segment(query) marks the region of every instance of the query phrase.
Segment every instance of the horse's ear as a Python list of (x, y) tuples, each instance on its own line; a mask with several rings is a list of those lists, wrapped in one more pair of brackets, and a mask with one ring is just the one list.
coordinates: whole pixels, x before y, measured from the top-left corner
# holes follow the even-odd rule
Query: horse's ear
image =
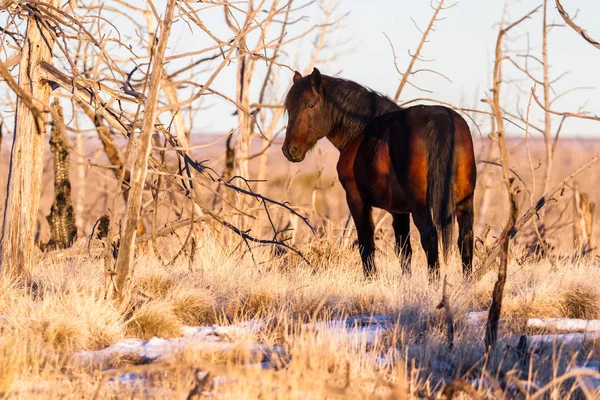
[(311, 72), (310, 78), (311, 86), (319, 91), (322, 87), (322, 79), (320, 71), (316, 68), (314, 68), (312, 74)]
[(293, 78), (293, 83), (295, 83), (301, 79), (302, 77), (302, 75), (297, 71), (295, 71)]

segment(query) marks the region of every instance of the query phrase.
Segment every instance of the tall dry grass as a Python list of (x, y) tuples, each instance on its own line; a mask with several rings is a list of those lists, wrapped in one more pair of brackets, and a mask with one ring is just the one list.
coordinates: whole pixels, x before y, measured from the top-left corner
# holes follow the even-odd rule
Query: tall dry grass
[[(195, 261), (190, 263), (185, 255), (168, 267), (153, 255), (151, 246), (140, 249), (134, 273), (134, 299), (126, 310), (117, 309), (103, 299), (103, 265), (96, 247), (88, 257), (86, 239), (80, 239), (73, 249), (42, 254), (34, 271), (30, 288), (5, 280), (0, 281), (0, 397), (19, 398), (108, 398), (186, 398), (193, 389), (223, 398), (422, 398), (439, 396), (448, 381), (457, 377), (471, 382), (480, 394), (489, 397), (525, 397), (523, 387), (551, 385), (545, 393), (554, 398), (593, 397), (597, 394), (581, 388), (588, 377), (561, 379), (571, 366), (598, 359), (597, 342), (576, 348), (545, 348), (520, 358), (515, 350), (519, 335), (526, 334), (525, 321), (531, 317), (599, 318), (600, 312), (600, 289), (593, 283), (599, 266), (594, 253), (586, 258), (572, 258), (569, 189), (549, 206), (549, 242), (555, 247), (548, 258), (534, 260), (524, 251), (529, 232), (519, 236), (510, 256), (499, 345), (496, 353), (486, 357), (483, 347), (483, 328), (470, 326), (465, 321), (466, 313), (488, 309), (495, 276), (492, 271), (477, 282), (464, 282), (456, 256), (443, 270), (449, 281), (449, 298), (456, 325), (454, 349), (447, 349), (445, 317), (436, 307), (441, 298), (441, 286), (428, 283), (424, 256), (413, 226), (413, 275), (404, 277), (394, 254), (389, 218), (376, 231), (378, 275), (373, 281), (364, 281), (357, 249), (353, 247), (354, 232), (342, 239), (347, 213), (343, 191), (335, 179), (336, 152), (324, 144), (300, 165), (284, 162), (275, 147), (269, 168), (276, 172), (260, 190), (275, 199), (288, 201), (318, 229), (314, 236), (301, 223), (293, 241), (311, 262), (310, 267), (294, 254), (274, 252), (268, 247), (253, 247), (252, 255), (238, 238), (210, 223), (197, 224)], [(179, 337), (185, 325), (227, 325), (254, 319), (265, 319), (265, 328), (258, 333), (240, 332), (221, 338), (234, 346), (226, 349), (205, 346), (191, 342), (158, 365), (135, 354), (123, 354), (107, 359), (101, 366), (84, 364), (73, 355), (82, 350), (95, 351), (126, 338)], [(303, 323), (369, 315), (390, 315), (394, 323), (373, 344), (357, 341), (340, 331), (307, 329)], [(91, 168), (85, 183), (73, 181), (74, 190), (86, 190), (86, 224), (82, 233), (89, 234), (93, 223), (112, 200), (113, 178), (108, 172)], [(558, 181), (600, 148), (600, 141), (565, 141), (557, 149), (553, 181)], [(505, 206), (501, 185), (491, 187), (492, 208), (477, 225), (476, 235), (481, 236), (487, 223), (492, 227), (486, 243), (490, 244), (500, 230)], [(518, 140), (511, 141), (513, 167), (525, 182), (532, 182), (526, 155)], [(250, 202), (251, 211), (258, 219), (246, 223), (255, 235), (272, 235), (260, 204)], [(599, 202), (597, 173), (591, 170), (580, 177), (580, 189)], [(178, 240), (158, 239), (157, 252), (167, 261), (180, 249)], [(47, 230), (43, 218), (51, 202), (51, 186), (45, 189), (40, 216), (40, 240), (46, 240)], [(272, 206), (272, 218), (279, 228), (293, 223), (288, 214)], [(220, 150), (200, 156), (214, 160), (211, 165), (219, 170)], [(523, 186), (519, 201), (522, 209), (529, 205)], [(533, 158), (540, 158), (542, 148), (533, 143)], [(0, 190), (4, 190), (5, 168), (0, 170)], [(498, 182), (500, 171), (493, 170), (492, 182)], [(482, 196), (481, 185), (476, 191), (476, 205)], [(375, 211), (376, 224), (385, 216)], [(202, 378), (207, 371), (212, 375), (202, 384)], [(51, 182), (50, 171), (46, 172), (45, 182)], [(270, 370), (258, 367), (268, 361)], [(210, 204), (211, 194), (203, 200)]]
[[(297, 164), (290, 163), (283, 157), (279, 144), (275, 144), (270, 151), (268, 183), (260, 185), (261, 192), (277, 200), (287, 201), (303, 214), (308, 215), (311, 223), (325, 235), (341, 235), (348, 212), (343, 190), (337, 181), (335, 167), (339, 154), (327, 141), (321, 141), (304, 162)], [(92, 167), (86, 169), (86, 182), (78, 182), (74, 162), (71, 175), (74, 197), (80, 191), (85, 191), (85, 196), (83, 233), (89, 234), (94, 223), (112, 204), (114, 188), (114, 176), (109, 170)], [(520, 191), (518, 198), (519, 210), (523, 213), (530, 205), (528, 189), (534, 191), (534, 198), (541, 194), (543, 167), (538, 167), (544, 159), (544, 148), (541, 140), (530, 139), (529, 146), (537, 184), (534, 189), (524, 138), (513, 137), (508, 139), (511, 167), (527, 185), (518, 180), (514, 183)], [(600, 153), (600, 140), (561, 138), (556, 148), (551, 185), (555, 184), (593, 156)], [(547, 205), (549, 244), (567, 253), (572, 247), (572, 191), (568, 188)], [(491, 172), (490, 196), (492, 203), (488, 213), (476, 221), (476, 235), (483, 236), (487, 225), (492, 229), (486, 239), (489, 245), (501, 231), (507, 209), (506, 194), (501, 184), (501, 170), (495, 166), (490, 166)], [(48, 156), (44, 173), (44, 184), (39, 217), (39, 240), (45, 241), (49, 240), (49, 230), (44, 217), (48, 214), (53, 198), (51, 160)], [(590, 200), (600, 205), (600, 193), (596, 190), (600, 183), (597, 165), (579, 175), (577, 179), (580, 190), (590, 196)], [(220, 173), (223, 169), (225, 149), (220, 144), (194, 151), (197, 160), (210, 160), (206, 163)], [(96, 137), (88, 137), (83, 157), (94, 163), (108, 165)], [(0, 198), (4, 198), (8, 168), (10, 143), (5, 139), (0, 156)], [(486, 159), (488, 146), (497, 144), (478, 138), (478, 131), (473, 131), (477, 159)], [(161, 227), (167, 217), (171, 220), (175, 219), (174, 208), (162, 207), (158, 223)], [(484, 186), (484, 182), (478, 182), (475, 198), (475, 215), (479, 217), (479, 208)], [(273, 210), (279, 228), (288, 225), (290, 215)], [(261, 218), (258, 225), (249, 227), (267, 234), (269, 225), (265, 218)], [(307, 228), (299, 224), (299, 240), (311, 240)], [(194, 145), (213, 141), (212, 137), (199, 135), (194, 138)], [(213, 196), (209, 191), (200, 191), (206, 204), (212, 204)], [(521, 241), (529, 240), (531, 229), (527, 228), (516, 238)], [(256, 213), (262, 213), (262, 205), (250, 202)], [(600, 230), (594, 229), (594, 240), (600, 244)], [(251, 173), (258, 168), (257, 160), (250, 162)], [(255, 150), (260, 151), (261, 143), (255, 143)], [(3, 211), (4, 204), (0, 201), (0, 215)], [(477, 164), (480, 172), (485, 164)], [(377, 211), (374, 216), (378, 219), (382, 216)], [(389, 230), (387, 223), (382, 226)]]
[[(381, 273), (372, 281), (364, 281), (355, 248), (340, 246), (332, 235), (302, 249), (315, 262), (311, 268), (294, 255), (275, 256), (266, 248), (254, 250), (255, 265), (250, 254), (222, 246), (209, 234), (200, 241), (196, 261), (190, 265), (185, 258), (166, 268), (156, 259), (141, 255), (136, 264), (134, 301), (128, 310), (118, 310), (102, 298), (102, 261), (88, 258), (84, 243), (79, 242), (73, 250), (45, 254), (34, 271), (32, 288), (23, 288), (13, 282), (0, 281), (0, 391), (8, 398), (91, 398), (100, 386), (99, 398), (185, 398), (195, 385), (198, 369), (213, 374), (205, 390), (223, 398), (383, 398), (436, 396), (450, 379), (462, 378), (481, 383), (476, 389), (483, 395), (497, 396), (496, 382), (503, 385), (511, 375), (543, 386), (564, 374), (568, 367), (598, 357), (595, 344), (578, 350), (552, 348), (532, 354), (526, 367), (520, 367), (510, 349), (518, 335), (526, 333), (523, 325), (527, 317), (597, 317), (600, 289), (588, 281), (598, 268), (595, 259), (510, 263), (503, 311), (505, 320), (498, 352), (487, 360), (483, 350), (483, 330), (465, 324), (465, 313), (488, 308), (495, 274), (490, 273), (477, 283), (463, 282), (457, 257), (442, 271), (448, 276), (450, 299), (456, 324), (455, 348), (451, 351), (446, 346), (444, 316), (435, 308), (441, 297), (441, 285), (428, 283), (424, 253), (416, 251), (412, 277), (402, 276), (390, 244), (380, 240), (377, 259)], [(102, 372), (77, 360), (73, 355), (82, 350), (99, 350), (126, 337), (179, 337), (183, 325), (225, 325), (259, 318), (267, 320), (263, 330), (223, 338), (235, 344), (231, 349), (216, 349), (191, 342), (161, 365), (132, 366), (150, 361), (126, 355), (107, 361), (103, 368), (120, 368), (121, 373), (137, 368), (142, 370), (128, 382), (108, 379), (102, 382)], [(390, 315), (395, 323), (371, 345), (333, 330), (308, 329), (301, 324), (349, 316)], [(560, 396), (582, 395), (580, 389), (569, 394), (574, 380), (567, 380), (556, 388)], [(256, 352), (255, 343), (277, 351)], [(264, 370), (258, 366), (265, 361), (275, 368)], [(379, 365), (377, 359), (386, 355), (388, 364)]]

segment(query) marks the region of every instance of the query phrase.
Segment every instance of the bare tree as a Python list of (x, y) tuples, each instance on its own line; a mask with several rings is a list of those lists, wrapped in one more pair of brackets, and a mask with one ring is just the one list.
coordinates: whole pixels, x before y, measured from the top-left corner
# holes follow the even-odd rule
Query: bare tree
[(158, 99), (160, 92), (165, 54), (170, 33), (176, 4), (176, 0), (169, 0), (167, 4), (164, 18), (161, 22), (157, 44), (152, 56), (150, 84), (145, 104), (144, 115), (139, 140), (136, 145), (135, 160), (131, 174), (130, 191), (127, 203), (127, 211), (125, 217), (125, 225), (121, 238), (118, 256), (114, 269), (107, 270), (105, 278), (106, 282), (107, 297), (116, 299), (125, 302), (129, 300), (131, 285), (137, 231), (143, 192), (145, 184), (151, 147), (151, 139), (154, 129), (158, 105)]
[(540, 6), (533, 10), (517, 21), (505, 27), (501, 25), (498, 34), (496, 44), (493, 78), (492, 100), (488, 101), (494, 114), (497, 130), (498, 144), (501, 161), (503, 179), (509, 199), (510, 206), (509, 217), (504, 227), (500, 241), (500, 263), (498, 271), (498, 278), (494, 286), (487, 324), (486, 326), (485, 345), (488, 350), (496, 346), (498, 325), (502, 306), (503, 293), (506, 280), (510, 234), (514, 228), (517, 216), (516, 193), (512, 183), (511, 173), (509, 169), (509, 158), (506, 144), (503, 112), (500, 103), (500, 92), (502, 80), (501, 71), (501, 64), (503, 60), (502, 49), (502, 42), (505, 35), (516, 26), (528, 18), (540, 8)]
[[(22, 3), (10, 9), (10, 17), (29, 12), (43, 30), (51, 20), (48, 43), (56, 43), (57, 50), (52, 59), (47, 57), (34, 63), (36, 76), (49, 88), (60, 89), (71, 106), (67, 131), (81, 139), (84, 131), (96, 131), (108, 163), (90, 161), (78, 167), (94, 168), (106, 179), (117, 178), (112, 205), (104, 201), (103, 216), (98, 224), (102, 234), (91, 238), (104, 238), (106, 291), (108, 297), (128, 301), (135, 257), (136, 245), (152, 239), (155, 249), (159, 239), (179, 229), (189, 229), (179, 249), (167, 264), (186, 252), (193, 243), (194, 230), (201, 223), (225, 227), (251, 249), (251, 243), (277, 246), (304, 256), (287, 242), (286, 229), (277, 228), (277, 219), (271, 216), (269, 206), (276, 206), (308, 225), (308, 220), (285, 201), (277, 201), (255, 191), (246, 176), (235, 177), (235, 181), (224, 180), (204, 161), (197, 161), (193, 156), (189, 136), (194, 116), (203, 109), (197, 105), (202, 97), (223, 99), (236, 107), (239, 118), (244, 117), (246, 133), (261, 136), (268, 125), (265, 149), (272, 144), (280, 125), (282, 111), (279, 104), (281, 94), (273, 82), (276, 67), (290, 69), (281, 58), (288, 56), (282, 47), (311, 33), (322, 31), (321, 43), (334, 20), (312, 25), (295, 37), (287, 37), (286, 25), (301, 22), (303, 18), (285, 19), (315, 3), (309, 1), (294, 8), (290, 1), (255, 1), (247, 9), (234, 2), (205, 5), (169, 1), (166, 14), (158, 30), (155, 23), (159, 18), (153, 1), (149, 0), (144, 8), (118, 1), (110, 2), (101, 7), (94, 3), (67, 3), (65, 10), (37, 2), (35, 7)], [(214, 45), (196, 50), (166, 55), (169, 26), (174, 18), (196, 26), (214, 40)], [(5, 63), (0, 63), (2, 76), (21, 104), (35, 118), (31, 120), (41, 128), (47, 112), (52, 115), (57, 128), (66, 129), (54, 117), (55, 111), (24, 90), (13, 78), (11, 69), (19, 62), (8, 56)], [(223, 40), (216, 37), (200, 18), (200, 11), (216, 6), (229, 10), (230, 23), (236, 28), (235, 40)], [(244, 64), (245, 90), (249, 97), (242, 98), (219, 91), (214, 83), (221, 72), (231, 63)], [(259, 100), (265, 107), (251, 105), (249, 86), (252, 72), (264, 63), (266, 71)], [(136, 27), (137, 42), (112, 24), (107, 14), (127, 19)], [(220, 185), (228, 194), (256, 200), (256, 204), (241, 208), (214, 190)], [(266, 220), (274, 235), (266, 239), (250, 233), (247, 227), (251, 222), (261, 227), (253, 232), (262, 232)], [(172, 72), (170, 62), (200, 54), (202, 58)], [(213, 210), (204, 204), (209, 192), (223, 200), (219, 209)], [(139, 228), (147, 218), (151, 218), (152, 231), (140, 237)], [(279, 33), (268, 34), (268, 27), (278, 23), (283, 27)], [(78, 144), (73, 150), (81, 157), (84, 152), (82, 140), (75, 140)], [(261, 109), (274, 111), (260, 120), (256, 118)], [(33, 234), (35, 228), (26, 229), (20, 226), (19, 235)], [(212, 65), (200, 72), (194, 68), (206, 62)], [(39, 202), (39, 191), (26, 199)], [(319, 51), (315, 51), (311, 63), (316, 62)], [(199, 77), (198, 73), (207, 73), (209, 78)], [(257, 210), (264, 215), (264, 219), (257, 218)], [(111, 34), (102, 30), (109, 25)], [(38, 154), (43, 157), (43, 145)], [(248, 161), (252, 156), (239, 159)]]
[[(531, 168), (532, 177), (531, 196), (543, 194), (550, 190), (553, 170), (554, 154), (560, 134), (566, 119), (573, 115), (563, 114), (559, 124), (553, 124), (553, 114), (551, 108), (555, 101), (573, 92), (585, 89), (593, 89), (589, 87), (578, 87), (570, 88), (561, 93), (557, 93), (554, 85), (566, 75), (566, 72), (555, 77), (551, 77), (549, 60), (548, 37), (553, 28), (565, 26), (560, 24), (548, 22), (548, 0), (542, 0), (543, 12), (541, 23), (542, 42), (541, 47), (541, 56), (532, 55), (529, 45), (529, 38), (527, 34), (527, 50), (525, 54), (517, 54), (524, 62), (520, 63), (510, 56), (505, 56), (508, 61), (528, 78), (526, 84), (534, 84), (542, 88), (541, 101), (536, 101), (543, 111), (543, 126), (527, 122), (528, 126), (542, 135), (544, 142), (544, 150), (543, 175), (539, 194), (536, 185), (536, 181), (533, 168)], [(546, 241), (548, 227), (545, 220), (546, 208), (542, 208), (539, 213), (534, 216), (535, 220), (533, 226), (535, 239), (528, 244), (528, 248), (537, 255), (541, 255), (547, 253), (549, 245)], [(516, 114), (504, 109), (505, 114), (522, 122), (526, 122), (522, 111), (518, 110)], [(531, 63), (541, 68), (541, 77), (534, 68), (531, 68)], [(525, 95), (529, 92), (529, 87), (524, 90)]]
[[(28, 9), (26, 34), (19, 65), (18, 87), (12, 87), (18, 95), (8, 188), (2, 233), (0, 259), (4, 273), (27, 279), (32, 265), (37, 216), (40, 200), (45, 138), (46, 140), (46, 119), (44, 111), (48, 109), (51, 88), (41, 77), (40, 62), (51, 62), (55, 39), (49, 29), (48, 22), (43, 20), (33, 7), (29, 5)], [(58, 8), (61, 3), (57, 0), (43, 0), (39, 3)], [(10, 82), (13, 78), (5, 75), (7, 68), (3, 65), (3, 78)]]

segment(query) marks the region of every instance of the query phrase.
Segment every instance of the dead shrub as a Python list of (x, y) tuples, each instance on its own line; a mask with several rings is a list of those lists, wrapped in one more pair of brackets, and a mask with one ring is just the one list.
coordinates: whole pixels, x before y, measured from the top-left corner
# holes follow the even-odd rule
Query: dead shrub
[(600, 317), (600, 299), (597, 290), (591, 286), (585, 283), (578, 283), (570, 286), (563, 294), (561, 304), (561, 308), (563, 316), (568, 318), (593, 319)]

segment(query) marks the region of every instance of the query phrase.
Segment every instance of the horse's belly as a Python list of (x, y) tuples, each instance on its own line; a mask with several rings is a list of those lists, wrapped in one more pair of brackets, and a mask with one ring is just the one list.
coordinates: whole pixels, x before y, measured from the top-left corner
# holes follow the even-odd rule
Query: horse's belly
[(378, 189), (386, 189), (382, 187), (380, 188), (374, 187), (372, 196), (373, 200), (373, 206), (395, 213), (406, 213), (411, 211), (406, 197), (399, 185), (391, 185), (385, 193)]
[(404, 191), (399, 183), (388, 156), (389, 152), (386, 145), (382, 145), (378, 150), (378, 154), (372, 161), (371, 167), (372, 169), (370, 176), (374, 177), (370, 182), (370, 192), (373, 202), (373, 206), (383, 209), (390, 212), (401, 213), (406, 213), (410, 211), (409, 203)]

